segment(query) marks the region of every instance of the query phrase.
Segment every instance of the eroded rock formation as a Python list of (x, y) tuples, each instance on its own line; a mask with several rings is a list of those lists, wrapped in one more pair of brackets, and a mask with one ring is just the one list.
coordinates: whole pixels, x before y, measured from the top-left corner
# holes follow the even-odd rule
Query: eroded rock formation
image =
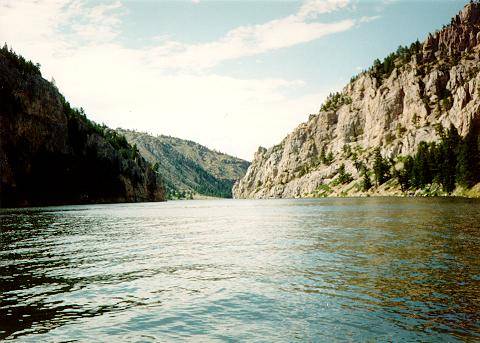
[[(236, 198), (300, 197), (314, 196), (336, 176), (340, 164), (344, 164), (346, 169), (355, 179), (359, 179), (359, 171), (355, 165), (355, 161), (347, 156), (353, 153), (357, 159), (371, 166), (373, 150), (378, 147), (384, 157), (394, 157), (413, 153), (421, 141), (431, 142), (439, 139), (438, 128), (454, 125), (461, 134), (466, 134), (473, 119), (478, 121), (480, 112), (480, 5), (476, 2), (469, 4), (443, 29), (431, 35), (422, 43), (417, 43), (392, 57), (393, 65), (389, 69), (385, 61), (383, 65), (378, 64), (357, 76), (317, 114), (311, 116), (307, 122), (300, 125), (279, 144), (268, 149), (259, 148), (247, 173), (234, 187), (233, 192)], [(333, 154), (334, 160), (328, 164), (317, 163), (321, 152)], [(352, 187), (348, 194), (357, 194)]]

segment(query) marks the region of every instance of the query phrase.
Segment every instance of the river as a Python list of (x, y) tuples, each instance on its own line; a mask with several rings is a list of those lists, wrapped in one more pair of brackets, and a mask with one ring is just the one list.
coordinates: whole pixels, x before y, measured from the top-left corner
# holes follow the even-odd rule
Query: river
[(304, 341), (447, 341), (480, 340), (480, 201), (466, 199), (364, 198), (340, 199), (265, 200), (201, 200), (153, 203), (74, 206), (0, 210), (0, 339), (37, 342), (42, 341), (272, 341), (281, 342)]

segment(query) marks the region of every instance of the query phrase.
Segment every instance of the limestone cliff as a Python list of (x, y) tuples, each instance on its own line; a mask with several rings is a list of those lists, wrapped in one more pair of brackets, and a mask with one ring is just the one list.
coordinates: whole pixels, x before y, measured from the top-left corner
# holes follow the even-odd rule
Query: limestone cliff
[[(450, 24), (427, 38), (423, 43), (416, 42), (407, 48), (401, 48), (381, 62), (376, 60), (373, 67), (357, 76), (339, 93), (328, 98), (318, 114), (311, 115), (308, 121), (300, 125), (279, 144), (268, 149), (259, 148), (247, 173), (233, 188), (235, 198), (299, 197), (343, 194), (352, 195), (361, 194), (355, 184), (360, 172), (356, 165), (359, 160), (371, 167), (374, 148), (379, 148), (383, 156), (392, 158), (413, 153), (421, 141), (431, 142), (439, 139), (438, 128), (453, 125), (464, 135), (472, 122), (479, 120), (480, 98), (480, 4), (472, 1), (453, 19)], [(345, 186), (335, 188), (330, 185), (342, 164), (355, 181)], [(319, 156), (331, 153), (332, 159), (327, 163), (319, 163)], [(385, 194), (394, 194), (400, 191), (394, 187)], [(376, 189), (377, 193), (386, 190)]]
[(165, 200), (163, 185), (159, 177), (151, 167), (125, 139), (107, 128), (98, 125), (88, 120), (81, 111), (72, 109), (54, 85), (42, 78), (38, 67), (4, 47), (0, 52), (0, 207), (82, 203), (151, 201)]

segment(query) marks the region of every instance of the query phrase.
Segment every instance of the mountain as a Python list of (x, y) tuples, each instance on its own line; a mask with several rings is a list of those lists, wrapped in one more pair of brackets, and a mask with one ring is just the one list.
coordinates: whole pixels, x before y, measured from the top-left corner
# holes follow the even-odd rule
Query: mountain
[(165, 200), (165, 191), (159, 176), (153, 169), (124, 138), (106, 127), (97, 125), (86, 118), (82, 110), (73, 109), (53, 84), (42, 78), (39, 67), (8, 49), (6, 45), (0, 51), (0, 207), (85, 203), (156, 201)]
[(163, 177), (169, 198), (190, 198), (194, 196), (208, 196), (229, 198), (233, 196), (231, 192), (234, 182), (244, 176), (249, 164), (249, 162), (218, 152), (209, 149), (201, 145), (191, 141), (162, 135), (154, 137), (145, 133), (127, 130), (117, 129), (118, 133), (125, 136), (129, 143), (137, 147), (141, 155), (148, 161), (153, 164)]
[(417, 41), (409, 47), (401, 47), (382, 61), (376, 60), (371, 68), (354, 77), (339, 93), (331, 94), (322, 106), (318, 114), (311, 115), (308, 121), (300, 125), (277, 145), (268, 149), (259, 148), (245, 176), (234, 186), (233, 193), (235, 198), (270, 198), (363, 195), (440, 194), (470, 194), (471, 188), (479, 194), (480, 165), (478, 131), (480, 116), (480, 4), (472, 1), (442, 29), (432, 34), (422, 43)]

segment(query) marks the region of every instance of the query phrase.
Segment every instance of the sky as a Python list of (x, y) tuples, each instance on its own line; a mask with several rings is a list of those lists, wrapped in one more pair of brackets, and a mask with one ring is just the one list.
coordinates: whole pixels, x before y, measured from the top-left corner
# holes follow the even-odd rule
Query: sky
[(309, 0), (301, 1), (279, 0), (264, 1), (198, 0), (157, 1), (149, 0), (109, 1), (69, 0), (0, 0), (0, 40), (28, 59), (40, 63), (43, 77), (53, 80), (72, 106), (83, 107), (89, 118), (114, 128), (134, 129), (155, 135), (162, 134), (192, 140), (216, 150), (250, 160), (259, 146), (268, 147), (278, 143), (312, 113), (317, 113), (327, 94), (342, 89), (352, 76), (369, 67), (374, 59), (384, 57), (401, 45), (406, 45), (449, 23), (451, 18), (469, 1), (459, 0)]

